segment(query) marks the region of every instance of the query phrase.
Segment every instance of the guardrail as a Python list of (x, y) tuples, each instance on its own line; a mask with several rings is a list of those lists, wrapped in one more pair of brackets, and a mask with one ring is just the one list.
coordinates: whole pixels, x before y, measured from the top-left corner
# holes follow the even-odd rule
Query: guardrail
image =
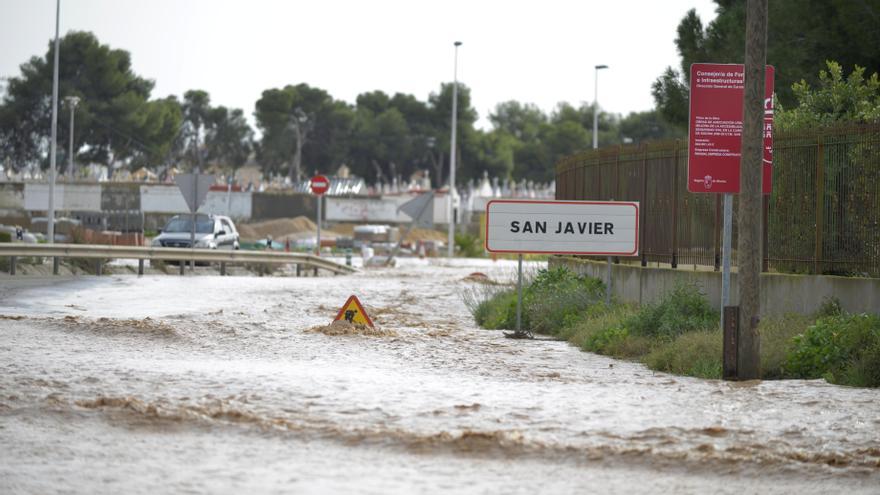
[[(336, 275), (357, 272), (352, 267), (310, 254), (282, 252), (259, 251), (222, 250), (179, 248), (69, 244), (44, 244), (0, 243), (0, 256), (11, 257), (10, 274), (15, 275), (16, 257), (51, 257), (55, 259), (53, 273), (58, 274), (57, 258), (88, 258), (100, 260), (109, 259), (139, 259), (138, 274), (143, 274), (143, 261), (179, 261), (183, 273), (184, 262), (194, 261), (205, 262), (219, 262), (221, 266), (221, 275), (225, 275), (226, 263), (270, 263), (295, 264), (300, 267), (328, 270)], [(101, 272), (101, 262), (97, 266), (97, 274)]]

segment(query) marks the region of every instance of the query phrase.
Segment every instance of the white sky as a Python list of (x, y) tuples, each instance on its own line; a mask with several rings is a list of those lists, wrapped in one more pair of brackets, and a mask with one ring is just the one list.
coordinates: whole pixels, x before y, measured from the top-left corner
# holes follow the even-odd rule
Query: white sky
[[(650, 86), (667, 66), (679, 67), (674, 41), (677, 24), (689, 8), (695, 8), (705, 24), (715, 16), (712, 0), (534, 0), (530, 1), (308, 0), (61, 0), (61, 34), (75, 30), (93, 31), (102, 43), (131, 52), (135, 73), (157, 82), (152, 96), (180, 95), (190, 88), (209, 91), (213, 104), (244, 109), (251, 122), (254, 104), (264, 89), (303, 82), (325, 89), (335, 98), (353, 102), (359, 93), (374, 90), (410, 93), (423, 100), (453, 78), (453, 42), (460, 39), (458, 79), (471, 88), (474, 105), (480, 116), (479, 126), (489, 128), (487, 116), (497, 103), (509, 100), (534, 103), (549, 112), (560, 100), (576, 104), (593, 101), (595, 64), (611, 66), (599, 74), (599, 105), (607, 111), (624, 114), (653, 108)], [(21, 74), (18, 66), (34, 55), (44, 55), (54, 32), (55, 0), (0, 0), (0, 78)]]

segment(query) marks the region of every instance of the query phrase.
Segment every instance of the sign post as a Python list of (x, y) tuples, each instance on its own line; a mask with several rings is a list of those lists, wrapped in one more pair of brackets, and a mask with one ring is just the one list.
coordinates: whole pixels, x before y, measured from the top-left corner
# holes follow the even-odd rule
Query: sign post
[(330, 183), (327, 177), (321, 174), (313, 176), (310, 182), (310, 186), (312, 193), (316, 195), (317, 199), (317, 207), (316, 224), (317, 228), (316, 247), (316, 255), (320, 257), (321, 247), (321, 234), (322, 212), (322, 196), (329, 188)]
[[(740, 166), (742, 138), (744, 79), (744, 66), (740, 64), (719, 64), (700, 63), (691, 65), (690, 84), (689, 147), (688, 168), (688, 191), (695, 193), (723, 193), (722, 276), (722, 309), (730, 304), (730, 278), (733, 195), (740, 193)], [(772, 189), (772, 139), (774, 68), (767, 65), (765, 78), (764, 121), (763, 194), (770, 194)]]
[[(492, 200), (487, 204), (486, 217), (486, 250), (493, 253), (518, 253), (518, 276), (517, 327), (515, 333), (509, 336), (520, 338), (531, 336), (530, 332), (521, 330), (522, 253), (616, 256), (638, 256), (639, 202), (505, 200)], [(610, 291), (610, 283), (606, 289)]]
[[(214, 175), (206, 174), (199, 174), (197, 170), (194, 174), (179, 174), (175, 176), (175, 182), (178, 186), (185, 200), (190, 211), (191, 217), (190, 248), (194, 250), (195, 244), (196, 214), (198, 209), (204, 202), (211, 186), (215, 181)], [(194, 271), (194, 257), (191, 261), (191, 271)], [(181, 261), (181, 276), (183, 273), (183, 261)]]

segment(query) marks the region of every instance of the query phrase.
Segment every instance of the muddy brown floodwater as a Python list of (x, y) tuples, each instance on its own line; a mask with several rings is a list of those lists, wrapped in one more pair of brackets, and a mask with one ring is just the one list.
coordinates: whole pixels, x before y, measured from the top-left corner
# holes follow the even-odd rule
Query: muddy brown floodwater
[[(880, 493), (880, 391), (832, 386), (820, 381), (733, 383), (690, 379), (652, 372), (640, 365), (581, 352), (563, 342), (513, 340), (476, 328), (462, 301), (462, 291), (482, 281), (466, 277), (477, 270), (496, 280), (513, 277), (514, 263), (481, 261), (402, 261), (398, 268), (327, 278), (183, 277), (85, 277), (72, 280), (23, 283), (4, 278), (0, 288), (0, 493), (441, 493)], [(382, 331), (369, 334), (314, 331), (327, 324), (352, 292), (359, 296)]]

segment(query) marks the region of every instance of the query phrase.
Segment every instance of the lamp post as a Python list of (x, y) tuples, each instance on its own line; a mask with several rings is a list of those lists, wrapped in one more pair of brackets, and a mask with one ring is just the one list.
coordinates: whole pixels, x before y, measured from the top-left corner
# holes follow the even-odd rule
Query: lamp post
[(80, 100), (80, 98), (76, 96), (68, 96), (64, 99), (68, 104), (70, 111), (70, 127), (69, 150), (69, 161), (67, 174), (69, 179), (73, 180), (75, 176), (74, 169), (74, 120), (75, 110)]
[(456, 196), (455, 187), (456, 155), (457, 108), (457, 65), (458, 47), (463, 43), (457, 40), (454, 44), (454, 78), (451, 129), (450, 158), (449, 201), (449, 216), (448, 239), (447, 255), (451, 258), (454, 254), (455, 203)]
[(54, 243), (55, 192), (57, 148), (57, 118), (59, 75), (59, 54), (60, 48), (59, 35), (60, 13), (60, 0), (56, 0), (56, 26), (54, 48), (53, 93), (52, 96), (52, 112), (50, 150), (49, 191), (47, 218), (47, 243)]
[(608, 68), (608, 65), (595, 65), (594, 92), (593, 117), (593, 149), (598, 149), (598, 78), (598, 74), (599, 70)]
[[(595, 65), (594, 90), (593, 117), (593, 149), (598, 149), (598, 74), (599, 70), (608, 68), (608, 65)], [(606, 304), (610, 305), (611, 303), (612, 286), (613, 282), (612, 273), (612, 259), (609, 255), (606, 260)]]

